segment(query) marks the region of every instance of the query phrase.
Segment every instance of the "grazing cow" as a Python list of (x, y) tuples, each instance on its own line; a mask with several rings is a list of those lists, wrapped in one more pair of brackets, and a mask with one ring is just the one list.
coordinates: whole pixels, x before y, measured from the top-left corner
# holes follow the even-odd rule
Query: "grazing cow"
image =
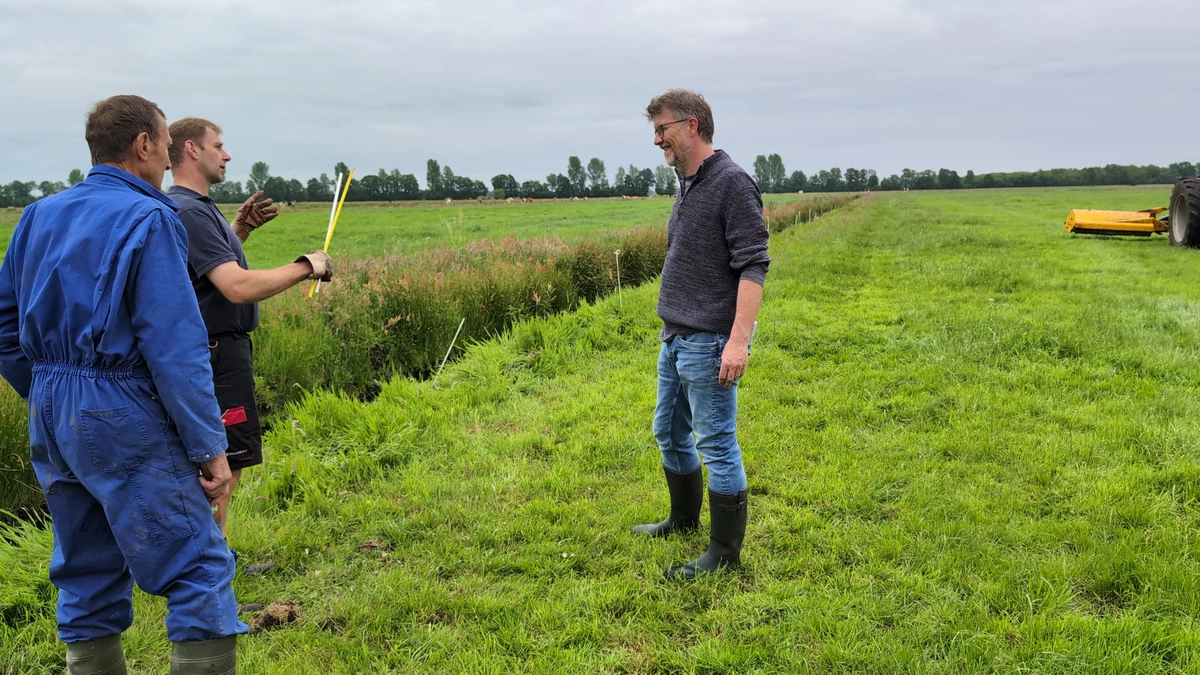
[(576, 202), (580, 201), (578, 197), (577, 196), (573, 196), (571, 199), (571, 201)]
[(483, 199), (482, 197), (478, 197), (477, 200), (478, 204), (482, 205), (483, 201)]
[(294, 207), (295, 205), (294, 201), (290, 200), (289, 199), (286, 203), (287, 206), (290, 207)]
[(452, 202), (452, 198), (448, 197), (444, 199), (446, 204), (451, 204)]
[(526, 197), (522, 199), (522, 202), (525, 203), (532, 204), (535, 200), (531, 197)]
[(586, 195), (583, 199), (584, 201), (588, 201), (588, 197)]
[(507, 205), (508, 204), (512, 204), (514, 200), (513, 199), (512, 197), (508, 197), (506, 200)]

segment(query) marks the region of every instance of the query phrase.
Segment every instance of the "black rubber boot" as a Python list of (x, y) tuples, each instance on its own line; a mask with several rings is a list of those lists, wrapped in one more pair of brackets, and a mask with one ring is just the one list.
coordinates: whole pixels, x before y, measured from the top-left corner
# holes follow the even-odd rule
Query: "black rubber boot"
[(236, 671), (236, 635), (212, 640), (174, 642), (170, 663), (170, 675), (234, 675)]
[(632, 528), (633, 534), (655, 537), (666, 537), (674, 532), (687, 533), (698, 528), (700, 523), (699, 517), (703, 502), (704, 483), (701, 467), (688, 474), (678, 474), (664, 467), (663, 468), (669, 490), (671, 506), (669, 518), (659, 523), (638, 525)]
[(97, 639), (67, 644), (66, 665), (66, 675), (127, 675), (126, 667), (120, 633)]
[(669, 578), (693, 579), (703, 574), (735, 569), (740, 565), (740, 552), (744, 537), (747, 519), (748, 492), (744, 490), (735, 495), (725, 495), (709, 490), (710, 518), (710, 543), (708, 549), (700, 558), (682, 565), (675, 565), (665, 569), (665, 576)]

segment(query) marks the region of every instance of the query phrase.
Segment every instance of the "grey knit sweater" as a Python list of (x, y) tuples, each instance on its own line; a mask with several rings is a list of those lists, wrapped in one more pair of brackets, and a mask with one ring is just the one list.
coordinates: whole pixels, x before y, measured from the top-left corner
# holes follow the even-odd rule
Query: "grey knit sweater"
[(668, 226), (668, 246), (656, 312), (664, 323), (661, 339), (705, 331), (729, 335), (735, 319), (738, 288), (741, 279), (748, 279), (763, 286), (770, 261), (760, 193), (753, 179), (721, 149), (705, 160), (690, 181), (680, 175), (680, 186), (689, 185), (676, 199)]

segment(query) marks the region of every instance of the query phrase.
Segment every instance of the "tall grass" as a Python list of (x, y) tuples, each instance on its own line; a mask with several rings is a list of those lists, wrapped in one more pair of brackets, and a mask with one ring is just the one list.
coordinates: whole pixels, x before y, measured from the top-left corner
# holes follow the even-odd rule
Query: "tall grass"
[(11, 387), (3, 386), (0, 390), (0, 510), (15, 513), (23, 509), (36, 506), (43, 500), (29, 463), (29, 452), (27, 406)]

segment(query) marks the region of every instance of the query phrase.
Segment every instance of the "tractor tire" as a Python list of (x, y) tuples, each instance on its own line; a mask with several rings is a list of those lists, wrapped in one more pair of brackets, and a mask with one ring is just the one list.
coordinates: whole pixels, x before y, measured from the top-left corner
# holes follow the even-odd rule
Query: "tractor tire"
[(1195, 248), (1200, 247), (1200, 178), (1189, 178), (1178, 181), (1173, 190), (1169, 210), (1169, 237), (1172, 246), (1186, 246)]

